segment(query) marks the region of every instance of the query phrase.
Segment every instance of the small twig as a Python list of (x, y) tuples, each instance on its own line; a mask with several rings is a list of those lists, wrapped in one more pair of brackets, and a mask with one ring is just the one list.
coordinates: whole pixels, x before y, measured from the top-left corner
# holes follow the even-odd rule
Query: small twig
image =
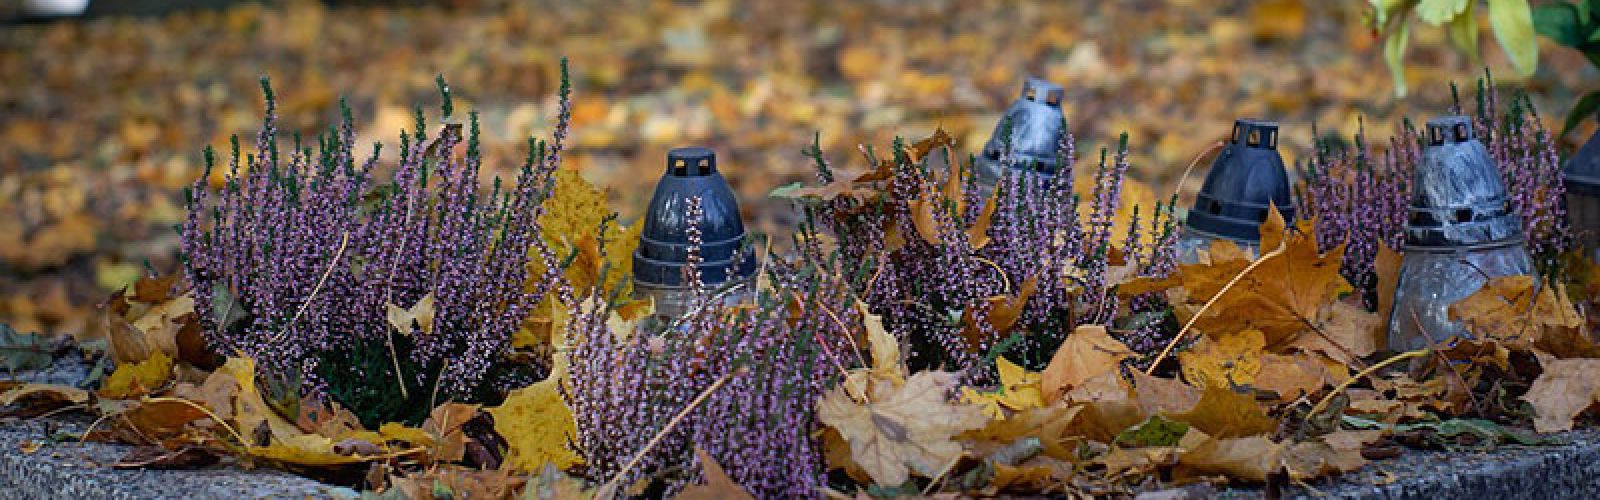
[(861, 366), (866, 367), (870, 365), (862, 355), (860, 346), (855, 340), (853, 334), (836, 314), (824, 304), (820, 302), (815, 305), (828, 315), (837, 325), (847, 340), (849, 341), (857, 359)]
[(638, 452), (607, 482), (612, 485), (619, 481), (652, 449), (684, 419), (690, 412), (706, 400), (712, 394), (729, 381), (736, 372), (730, 372), (725, 374), (704, 390), (672, 419)]
[[(841, 380), (848, 378), (849, 374), (848, 370), (844, 367), (837, 357), (828, 346), (824, 339), (820, 335), (821, 333), (820, 328), (814, 335), (814, 339), (822, 349), (824, 353), (841, 374)], [(804, 313), (804, 302), (798, 300), (798, 295), (791, 292), (791, 297), (795, 299), (800, 308)]]
[(951, 459), (929, 483), (922, 492), (922, 496), (928, 496), (935, 488), (943, 482), (944, 477), (948, 474), (965, 454), (957, 454), (957, 455)]
[[(1475, 414), (1481, 418), (1485, 417), (1476, 397), (1472, 393), (1472, 389), (1461, 375), (1455, 371), (1449, 360), (1438, 348), (1445, 347), (1434, 339), (1423, 326), (1414, 308), (1407, 308), (1419, 332), (1428, 342), (1430, 346), (1434, 348), (1434, 355), (1438, 358), (1441, 368), (1452, 375), (1454, 379), (1462, 388), (1473, 408)], [(1479, 351), (1474, 355), (1474, 359), (1481, 354), (1483, 347), (1480, 346)], [(1468, 360), (1470, 364), (1473, 360)]]
[(989, 265), (998, 272), (1002, 279), (1006, 293), (1010, 294), (1013, 290), (1012, 284), (1006, 272), (996, 263), (988, 259), (974, 255), (972, 258), (976, 261)]
[(1308, 420), (1324, 410), (1331, 400), (1355, 382), (1399, 361), (1429, 355), (1431, 349), (1425, 349), (1409, 351), (1392, 357), (1371, 366), (1352, 376), (1337, 386), (1320, 400), (1307, 415)]
[(1206, 302), (1190, 319), (1165, 347), (1146, 370), (1146, 375), (1151, 375), (1159, 364), (1164, 360), (1204, 314), (1211, 307), (1238, 282), (1261, 264), (1269, 259), (1283, 254), (1287, 247), (1287, 239), (1283, 239), (1276, 249), (1261, 256), (1243, 269)]
[(284, 327), (279, 334), (270, 340), (271, 344), (282, 340), (297, 320), (301, 317), (320, 291), (326, 280), (337, 266), (348, 243), (349, 234), (346, 230), (341, 237), (341, 242), (333, 258), (307, 298), (302, 303), (295, 314)]

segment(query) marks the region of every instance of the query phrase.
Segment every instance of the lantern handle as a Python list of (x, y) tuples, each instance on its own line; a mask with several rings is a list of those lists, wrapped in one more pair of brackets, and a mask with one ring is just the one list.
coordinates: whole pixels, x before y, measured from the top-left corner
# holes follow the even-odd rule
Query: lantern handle
[(1171, 196), (1177, 196), (1179, 192), (1194, 168), (1200, 161), (1210, 156), (1228, 144), (1228, 141), (1222, 140), (1215, 141), (1198, 153), (1189, 163), (1186, 167), (1175, 185)]

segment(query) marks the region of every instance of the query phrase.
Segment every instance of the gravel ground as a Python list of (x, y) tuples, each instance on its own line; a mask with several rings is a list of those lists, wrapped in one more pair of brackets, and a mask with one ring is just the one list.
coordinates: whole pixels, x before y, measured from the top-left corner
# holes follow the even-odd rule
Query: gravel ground
[[(326, 498), (351, 498), (357, 495), (354, 491), (327, 485), (308, 479), (281, 472), (268, 470), (242, 470), (224, 465), (196, 470), (117, 470), (109, 467), (128, 451), (128, 446), (70, 441), (51, 443), (47, 438), (47, 430), (75, 431), (84, 427), (84, 423), (52, 421), (48, 424), (38, 421), (0, 423), (0, 489), (8, 500), (65, 498), (80, 499), (132, 499), (185, 497), (189, 499)], [(29, 440), (43, 445), (34, 453), (23, 453), (23, 444)]]

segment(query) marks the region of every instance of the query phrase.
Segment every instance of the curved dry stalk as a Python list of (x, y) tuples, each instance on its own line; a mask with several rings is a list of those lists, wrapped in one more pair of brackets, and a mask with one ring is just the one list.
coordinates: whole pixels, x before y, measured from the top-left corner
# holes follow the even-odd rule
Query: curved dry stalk
[(1186, 167), (1174, 185), (1172, 196), (1176, 196), (1195, 166), (1203, 159), (1221, 147), (1225, 146), (1226, 142), (1220, 140), (1214, 142), (1204, 149), (1194, 157)]
[(725, 374), (704, 390), (672, 419), (639, 451), (608, 481), (606, 485), (614, 485), (669, 433), (694, 409), (704, 402), (712, 394), (719, 389), (737, 373), (736, 371)]
[(871, 366), (862, 355), (860, 346), (853, 337), (850, 330), (835, 313), (824, 304), (819, 302), (816, 306), (828, 315), (837, 325), (847, 340), (849, 341), (858, 361), (863, 366)]
[(1006, 293), (1009, 294), (1014, 291), (1010, 280), (1006, 272), (997, 264), (991, 260), (974, 255), (972, 257), (974, 260), (988, 265), (997, 271), (1002, 279)]
[(347, 246), (350, 234), (346, 230), (341, 236), (341, 242), (333, 258), (307, 298), (298, 309), (296, 313), (278, 334), (269, 341), (273, 344), (282, 340), (292, 326), (303, 314), (319, 293), (326, 280), (337, 266)]
[(1320, 400), (1307, 415), (1307, 420), (1324, 410), (1334, 396), (1341, 393), (1356, 381), (1371, 375), (1379, 370), (1403, 360), (1430, 355), (1432, 349), (1424, 349), (1409, 351), (1394, 356), (1371, 366), (1353, 375), (1348, 379), (1337, 386)]
[(1146, 370), (1146, 375), (1151, 375), (1160, 362), (1164, 360), (1204, 314), (1212, 306), (1244, 277), (1268, 259), (1282, 255), (1287, 250), (1287, 237), (1279, 242), (1281, 243), (1274, 250), (1262, 255), (1242, 270), (1226, 284), (1194, 314), (1184, 326), (1165, 347)]

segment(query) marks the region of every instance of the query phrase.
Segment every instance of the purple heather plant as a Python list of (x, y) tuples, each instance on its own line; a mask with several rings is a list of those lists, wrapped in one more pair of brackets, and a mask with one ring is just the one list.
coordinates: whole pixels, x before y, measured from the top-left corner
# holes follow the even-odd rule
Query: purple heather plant
[[(180, 229), (186, 272), (207, 339), (217, 350), (254, 357), (265, 374), (301, 382), (307, 391), (332, 393), (366, 420), (384, 412), (373, 404), (412, 414), (425, 404), (450, 398), (470, 400), (484, 391), (491, 368), (502, 360), (510, 338), (531, 308), (552, 290), (567, 290), (558, 271), (544, 278), (542, 287), (523, 288), (529, 258), (543, 259), (547, 270), (558, 266), (543, 242), (537, 218), (560, 158), (568, 126), (569, 90), (563, 61), (561, 107), (552, 142), (530, 141), (530, 154), (511, 188), (495, 179), (493, 191), (480, 192), (477, 114), (471, 113), (464, 154), (456, 154), (463, 141), (460, 122), (449, 122), (453, 111), (448, 88), (439, 78), (446, 127), (430, 142), (420, 107), (413, 132), (401, 132), (398, 162), (386, 183), (377, 183), (381, 143), (364, 159), (356, 158), (354, 123), (342, 101), (343, 122), (319, 137), (316, 152), (296, 138), (288, 154), (279, 153), (274, 92), (263, 78), (266, 112), (253, 154), (242, 154), (235, 136), (223, 187), (214, 193), (206, 185), (216, 157), (207, 149), (207, 170), (188, 192), (188, 218)], [(385, 318), (390, 304), (407, 308), (431, 295), (437, 312), (431, 331), (396, 331)], [(392, 396), (396, 387), (408, 397)], [(499, 381), (515, 385), (517, 377)]]
[[(1143, 275), (1163, 275), (1175, 267), (1171, 248), (1176, 235), (1172, 203), (1155, 209), (1148, 228), (1133, 223), (1128, 235), (1112, 235), (1112, 220), (1119, 207), (1121, 186), (1129, 166), (1125, 133), (1114, 155), (1102, 150), (1086, 215), (1072, 189), (1076, 139), (1068, 133), (1061, 140), (1055, 176), (1045, 176), (1010, 167), (1013, 160), (1009, 151), (1001, 151), (1006, 173), (993, 194), (977, 192), (975, 179), (969, 174), (960, 180), (965, 210), (953, 211), (957, 201), (938, 194), (950, 176), (973, 171), (970, 159), (953, 173), (938, 172), (896, 139), (885, 187), (870, 197), (841, 196), (826, 200), (802, 200), (808, 219), (801, 232), (825, 230), (837, 236), (843, 268), (853, 270), (851, 286), (888, 325), (912, 345), (910, 363), (915, 367), (979, 368), (968, 374), (981, 377), (994, 356), (1004, 354), (1035, 370), (1047, 362), (1064, 335), (1080, 324), (1112, 324), (1117, 315), (1131, 310), (1166, 311), (1158, 297), (1143, 297), (1120, 309), (1107, 281), (1117, 237), (1127, 237), (1120, 254)], [(1014, 332), (997, 332), (989, 321), (990, 296), (1017, 296), (1030, 280), (1035, 280)], [(931, 212), (939, 243), (930, 243), (914, 234), (915, 203), (930, 197), (937, 208)], [(995, 197), (987, 244), (975, 249), (967, 231), (980, 218), (986, 195)], [(833, 183), (834, 172), (815, 145), (805, 152), (815, 160), (819, 180)], [(1123, 333), (1130, 340), (1161, 335), (1155, 328)], [(1147, 229), (1157, 237), (1148, 247), (1136, 244)], [(879, 164), (870, 149), (865, 149), (869, 164)]]
[[(1386, 152), (1375, 156), (1362, 129), (1356, 134), (1353, 149), (1338, 149), (1321, 140), (1313, 157), (1302, 167), (1306, 180), (1301, 190), (1300, 209), (1316, 221), (1318, 245), (1325, 250), (1346, 243), (1342, 274), (1357, 288), (1363, 291), (1367, 307), (1376, 307), (1376, 277), (1373, 266), (1379, 242), (1399, 251), (1402, 247), (1409, 204), (1412, 174), (1422, 158), (1423, 138), (1409, 121), (1404, 121), (1400, 135), (1390, 138)], [(1558, 256), (1570, 247), (1571, 239), (1563, 205), (1565, 190), (1552, 136), (1543, 126), (1530, 100), (1520, 93), (1504, 113), (1498, 111), (1498, 92), (1493, 89), (1493, 80), (1487, 76), (1478, 82), (1477, 112), (1474, 121), (1475, 131), (1499, 169), (1513, 209), (1521, 216), (1530, 252), (1541, 270), (1549, 273)], [(1458, 100), (1450, 110), (1453, 115), (1462, 113)]]
[[(703, 449), (724, 468), (729, 477), (759, 498), (811, 497), (824, 482), (822, 448), (816, 433), (815, 402), (854, 358), (849, 335), (864, 328), (837, 270), (824, 272), (815, 253), (785, 261), (769, 255), (767, 271), (774, 287), (758, 294), (754, 304), (732, 305), (702, 293), (688, 315), (663, 330), (637, 328), (617, 332), (608, 320), (612, 312), (594, 289), (587, 293), (586, 306), (575, 308), (570, 326), (575, 345), (571, 354), (571, 385), (562, 393), (577, 423), (576, 449), (583, 455), (590, 479), (603, 483), (622, 473), (619, 484), (629, 485), (648, 478), (665, 489), (651, 494), (670, 495), (702, 479), (693, 448)], [(624, 472), (622, 468), (643, 451), (636, 465)], [(669, 430), (668, 425), (682, 412), (685, 418)], [(799, 307), (805, 312), (792, 316), (789, 307)], [(644, 451), (659, 433), (660, 442)]]
[(1353, 149), (1336, 149), (1330, 142), (1320, 141), (1313, 155), (1301, 168), (1306, 180), (1299, 197), (1300, 212), (1314, 219), (1319, 249), (1325, 251), (1345, 244), (1341, 273), (1356, 289), (1363, 291), (1363, 301), (1370, 308), (1376, 307), (1376, 291), (1377, 279), (1374, 266), (1380, 243), (1398, 251), (1404, 242), (1404, 231), (1410, 200), (1410, 183), (1415, 166), (1421, 159), (1421, 138), (1407, 121), (1400, 135), (1391, 139), (1387, 151), (1375, 155), (1362, 126), (1355, 135)]

